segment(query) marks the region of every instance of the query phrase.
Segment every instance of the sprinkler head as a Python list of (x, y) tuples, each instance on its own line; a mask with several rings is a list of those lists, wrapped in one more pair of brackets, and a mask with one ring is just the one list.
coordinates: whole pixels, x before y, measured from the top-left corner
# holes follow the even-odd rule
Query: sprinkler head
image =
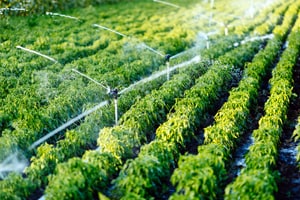
[(164, 58), (165, 60), (165, 62), (169, 62), (169, 61), (171, 57), (171, 55), (170, 54), (166, 54)]
[(111, 89), (109, 94), (112, 98), (117, 99), (118, 97), (118, 90), (116, 88), (112, 90)]

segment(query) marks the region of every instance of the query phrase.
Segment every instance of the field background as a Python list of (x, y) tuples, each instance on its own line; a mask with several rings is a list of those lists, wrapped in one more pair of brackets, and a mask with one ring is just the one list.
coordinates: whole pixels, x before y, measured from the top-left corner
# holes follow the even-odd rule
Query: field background
[(134, 0), (129, 1), (85, 1), (26, 1), (1, 1), (0, 8), (0, 199), (298, 199), (300, 192), (299, 162), (300, 116), (299, 60), (300, 38), (299, 0), (249, 1), (228, 0), (224, 1), (192, 0), (186, 1), (174, 0), (166, 2)]

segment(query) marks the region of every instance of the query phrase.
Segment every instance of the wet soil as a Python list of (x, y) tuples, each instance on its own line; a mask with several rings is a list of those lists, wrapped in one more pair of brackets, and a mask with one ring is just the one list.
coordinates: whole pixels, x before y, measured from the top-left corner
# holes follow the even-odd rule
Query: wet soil
[(293, 78), (294, 82), (294, 86), (293, 91), (297, 96), (292, 98), (289, 109), (287, 117), (288, 117), (287, 122), (284, 127), (283, 132), (281, 139), (281, 144), (279, 149), (279, 155), (277, 169), (280, 173), (280, 181), (278, 184), (278, 192), (276, 195), (276, 199), (281, 200), (293, 200), (300, 199), (300, 170), (297, 166), (296, 161), (296, 156), (297, 152), (296, 150), (297, 142), (294, 141), (292, 137), (293, 132), (297, 123), (298, 116), (300, 115), (300, 56), (294, 69)]

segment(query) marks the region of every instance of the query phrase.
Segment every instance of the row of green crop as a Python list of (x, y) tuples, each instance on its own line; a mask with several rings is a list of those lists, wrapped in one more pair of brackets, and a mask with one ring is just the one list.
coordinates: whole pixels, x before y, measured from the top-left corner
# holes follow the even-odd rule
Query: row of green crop
[[(55, 183), (58, 184), (59, 181), (60, 183), (59, 178), (60, 177), (62, 176), (59, 175), (55, 178), (59, 180), (57, 181), (56, 179)], [(130, 116), (128, 117), (131, 118), (131, 119), (135, 117), (134, 116), (133, 114), (126, 114)], [(226, 47), (226, 46), (228, 47), (224, 49), (227, 49), (229, 47), (227, 46), (231, 46), (228, 44), (223, 46)], [(139, 127), (139, 125), (134, 125), (137, 127)], [(110, 144), (106, 144), (109, 145), (110, 147)], [(142, 111), (141, 109), (140, 111)], [(132, 117), (132, 115), (133, 115), (133, 116)], [(150, 122), (151, 122), (151, 121), (150, 120)], [(148, 121), (148, 123), (149, 123), (149, 122)], [(124, 137), (125, 137), (125, 136), (124, 135)], [(127, 138), (127, 137), (126, 136), (126, 138)], [(105, 141), (106, 141), (106, 140), (105, 139)], [(101, 146), (101, 145), (100, 144), (100, 146)]]
[[(293, 82), (293, 69), (298, 58), (300, 50), (300, 37), (299, 33), (300, 27), (300, 20), (299, 17), (287, 41), (289, 44), (283, 53), (279, 62), (276, 67), (272, 72), (272, 77), (269, 82), (271, 87), (270, 96), (266, 103), (264, 109), (265, 113), (259, 122), (259, 128), (253, 132), (254, 142), (246, 156), (246, 166), (234, 182), (226, 188), (226, 199), (235, 199), (239, 198), (244, 199), (275, 199), (274, 195), (278, 189), (276, 183), (278, 181), (279, 175), (275, 169), (278, 156), (278, 148), (282, 132), (283, 126), (287, 118), (287, 112), (292, 94)], [(300, 1), (291, 8), (291, 13), (297, 13)]]
[[(87, 71), (89, 75), (96, 78), (100, 78), (103, 74), (99, 73), (99, 69), (110, 70), (125, 67), (129, 68), (133, 65), (140, 64), (147, 57), (151, 55), (146, 53), (138, 54), (134, 45), (132, 45), (130, 40), (109, 41), (111, 34), (107, 34), (103, 36), (103, 30), (100, 38), (94, 32), (91, 27), (90, 20), (84, 23), (70, 22), (54, 16), (52, 21), (46, 17), (42, 17), (43, 20), (38, 20), (37, 24), (31, 28), (23, 25), (19, 21), (12, 26), (10, 32), (3, 36), (5, 51), (6, 53), (1, 61), (2, 68), (1, 69), (1, 86), (3, 98), (9, 95), (8, 99), (3, 99), (1, 105), (5, 106), (1, 115), (1, 130), (7, 128), (13, 130), (12, 123), (19, 127), (24, 122), (19, 122), (18, 118), (22, 118), (23, 115), (27, 116), (27, 110), (34, 110), (51, 104), (50, 110), (56, 107), (60, 100), (54, 97), (59, 96), (68, 90), (68, 86), (72, 89), (72, 82), (65, 81), (70, 75), (66, 72), (56, 76), (56, 73), (60, 71), (62, 66), (58, 65), (49, 65), (49, 61), (41, 58), (33, 59), (35, 55), (29, 55), (24, 52), (18, 52), (15, 46), (21, 44), (15, 42), (27, 43), (26, 47), (35, 49), (53, 57), (63, 64), (73, 62), (65, 68), (68, 69), (75, 66), (84, 72)], [(164, 52), (177, 52), (185, 46), (190, 44), (196, 34), (188, 30), (184, 30), (176, 25), (178, 21), (173, 19), (163, 31), (168, 34), (164, 41), (160, 45)], [(60, 113), (55, 112), (54, 116), (58, 116), (57, 122), (51, 120), (51, 126), (42, 128), (44, 130), (50, 130), (57, 126), (59, 120), (66, 121), (65, 115), (60, 116)], [(62, 106), (60, 109), (76, 115), (80, 111), (69, 107)], [(119, 86), (118, 82), (111, 80), (104, 80), (108, 85)], [(143, 25), (142, 31), (150, 30), (148, 25)], [(137, 25), (141, 22), (136, 22), (132, 19), (128, 23)], [(27, 122), (27, 124), (38, 124), (42, 123), (37, 119), (34, 123)], [(85, 59), (79, 59), (77, 63), (73, 60), (85, 56)], [(117, 52), (123, 56), (111, 56)], [(10, 41), (10, 37), (14, 37), (14, 42)], [(17, 52), (19, 59), (13, 56)], [(45, 121), (52, 117), (45, 116)], [(183, 16), (182, 21), (189, 19)], [(141, 9), (135, 8), (139, 14)], [(106, 17), (106, 19), (114, 19), (114, 17)], [(16, 32), (16, 28), (24, 31)], [(41, 118), (38, 113), (35, 118)], [(123, 54), (117, 49), (124, 50)], [(146, 12), (140, 16), (147, 16)], [(111, 78), (117, 74), (110, 74)], [(94, 53), (100, 50), (105, 50), (98, 53)], [(32, 74), (33, 70), (39, 72)], [(45, 69), (46, 75), (41, 70)], [(29, 30), (36, 34), (30, 34)], [(127, 26), (118, 26), (118, 30), (121, 27)], [(128, 29), (126, 34), (131, 32)], [(150, 29), (155, 31), (155, 27)], [(168, 43), (168, 38), (172, 39)], [(27, 91), (25, 95), (22, 91)], [(13, 123), (15, 118), (17, 123)], [(108, 23), (110, 26), (114, 23)], [(57, 89), (60, 84), (63, 85)], [(62, 95), (64, 99), (68, 98)], [(76, 80), (74, 84), (78, 84)], [(129, 67), (127, 61), (129, 61)]]
[[(105, 128), (100, 131), (98, 140), (99, 150), (92, 151), (85, 154), (82, 160), (74, 159), (70, 159), (67, 163), (59, 164), (56, 169), (56, 174), (50, 178), (48, 186), (46, 189), (46, 198), (51, 199), (64, 198), (62, 199), (73, 198), (83, 199), (91, 197), (98, 187), (105, 188), (103, 184), (108, 182), (106, 180), (112, 176), (126, 158), (131, 157), (135, 154), (137, 149), (141, 143), (145, 143), (151, 136), (149, 130), (153, 129), (164, 121), (169, 110), (175, 102), (175, 99), (183, 95), (183, 91), (190, 87), (194, 82), (195, 78), (205, 71), (205, 66), (198, 65), (195, 70), (187, 70), (183, 73), (173, 76), (171, 80), (167, 82), (158, 90), (154, 90), (148, 95), (137, 102), (124, 114), (120, 120), (119, 125), (111, 128)], [(80, 166), (72, 166), (72, 162), (81, 162), (85, 165), (94, 168), (103, 173), (102, 175), (89, 173), (85, 174), (80, 178), (75, 175), (80, 174), (85, 170)], [(98, 157), (105, 157), (99, 163)], [(64, 183), (60, 181), (64, 173)], [(103, 179), (100, 185), (98, 182), (99, 179)], [(78, 196), (79, 192), (82, 196)]]
[[(293, 135), (295, 142), (299, 142), (300, 138), (300, 117), (298, 117), (297, 124), (295, 129), (293, 133)], [(297, 149), (296, 161), (298, 162), (298, 166), (300, 169), (300, 144), (298, 144)]]
[[(49, 55), (58, 55), (57, 53), (67, 52), (67, 55), (60, 55), (60, 62), (73, 62), (66, 66), (56, 65), (49, 65), (49, 61), (39, 58), (32, 60), (37, 55), (29, 55), (24, 52), (18, 52), (19, 59), (14, 59), (13, 54), (18, 50), (6, 51), (10, 56), (6, 55), (1, 63), (2, 66), (1, 71), (2, 76), (1, 87), (4, 92), (0, 94), (7, 98), (1, 100), (1, 105), (5, 106), (1, 110), (1, 130), (8, 129), (4, 132), (11, 135), (10, 130), (25, 128), (23, 124), (30, 124), (35, 126), (29, 128), (40, 134), (41, 131), (48, 132), (71, 117), (79, 113), (85, 101), (94, 101), (99, 99), (92, 94), (101, 93), (92, 85), (88, 84), (86, 80), (73, 80), (74, 75), (70, 74), (69, 70), (74, 66), (81, 71), (85, 72), (96, 79), (114, 87), (118, 87), (122, 84), (126, 87), (124, 83), (118, 81), (120, 74), (125, 74), (125, 79), (132, 81), (136, 79), (124, 73), (123, 68), (129, 68), (133, 70), (140, 65), (148, 64), (155, 67), (162, 62), (153, 58), (148, 50), (144, 49), (138, 48), (136, 43), (131, 44), (131, 40), (125, 40), (113, 41), (108, 44), (109, 38), (108, 33), (99, 39), (95, 38), (93, 32), (88, 29), (88, 23), (83, 24), (79, 24), (75, 22), (68, 23), (67, 31), (49, 31), (50, 33), (42, 34), (48, 24), (50, 29), (55, 29), (55, 22), (58, 20), (54, 18), (52, 23), (46, 20), (39, 23), (34, 29), (35, 34), (28, 34), (37, 40), (32, 39), (32, 45), (27, 46)], [(81, 42), (79, 38), (93, 38), (97, 40), (88, 47), (82, 47), (79, 51), (74, 43)], [(182, 38), (182, 33), (171, 34), (173, 39), (177, 38), (186, 44), (191, 43), (193, 33), (185, 32), (184, 37), (188, 36), (189, 39)], [(87, 84), (89, 92), (80, 96), (76, 92), (80, 87), (84, 88)], [(166, 47), (171, 46), (179, 51), (182, 46), (172, 45), (165, 41)], [(71, 106), (72, 97), (77, 97), (79, 104)], [(90, 55), (94, 55), (73, 61), (74, 57)], [(66, 40), (65, 35), (74, 35)], [(15, 48), (16, 40), (14, 45), (7, 45), (11, 48)], [(99, 49), (104, 50), (99, 53), (95, 54)], [(117, 51), (119, 56), (112, 56)], [(103, 80), (104, 72), (112, 72), (105, 75)], [(26, 29), (26, 26), (21, 28), (18, 24), (19, 29)], [(92, 52), (86, 55), (85, 50)], [(63, 52), (58, 51), (54, 49), (62, 49)], [(58, 21), (62, 24), (65, 19)], [(150, 66), (145, 72), (149, 73)], [(15, 34), (21, 38), (21, 34)], [(50, 51), (46, 50), (50, 45)], [(25, 117), (30, 120), (24, 120)], [(92, 35), (89, 37), (85, 34)], [(117, 69), (115, 72), (110, 71)], [(27, 115), (31, 116), (29, 119)]]
[[(35, 175), (30, 175), (31, 177), (35, 177), (39, 176), (40, 178), (47, 170), (46, 175), (49, 171), (49, 169), (54, 168), (53, 163), (51, 163), (44, 162), (48, 157), (50, 161), (55, 161), (54, 163), (61, 160), (61, 159), (65, 159), (73, 153), (76, 152), (78, 154), (77, 150), (78, 150), (80, 145), (82, 146), (89, 145), (85, 143), (84, 144), (83, 140), (88, 140), (88, 135), (85, 134), (80, 136), (81, 132), (74, 131), (70, 131), (72, 132), (67, 133), (65, 142), (59, 142), (58, 145), (59, 148), (53, 150), (51, 146), (47, 145), (46, 144), (44, 148), (43, 146), (38, 153), (39, 157), (44, 158), (44, 159), (40, 159), (34, 164), (38, 164), (32, 167), (36, 169), (35, 170), (31, 173)], [(70, 144), (69, 148), (71, 148), (69, 152), (67, 144), (72, 143), (71, 141), (73, 141), (74, 144)], [(42, 165), (47, 165), (47, 164), (51, 164), (49, 168)], [(224, 44), (224, 47), (228, 47), (229, 45), (227, 42), (225, 46)], [(74, 143), (74, 142), (78, 142), (79, 145), (79, 146), (76, 146), (77, 144)], [(45, 181), (46, 178), (43, 178), (42, 182)], [(41, 167), (42, 166), (42, 169), (37, 169), (37, 168)], [(38, 172), (37, 171), (41, 170), (41, 172), (36, 173)], [(30, 174), (27, 171), (27, 175)], [(28, 180), (29, 179), (26, 180), (30, 182), (30, 179)], [(8, 180), (9, 183), (12, 180)], [(30, 183), (29, 186), (33, 185)], [(22, 185), (21, 189), (23, 186), (23, 184), (19, 184)], [(40, 154), (39, 153), (40, 152), (44, 153)], [(15, 178), (18, 179), (19, 177)], [(18, 192), (15, 193), (19, 194)], [(37, 163), (40, 162), (42, 163)]]
[[(184, 142), (187, 142), (188, 138), (193, 138), (186, 136), (196, 131), (194, 130), (197, 126), (196, 123), (201, 123), (201, 118), (205, 119), (205, 114), (201, 114), (195, 111), (198, 105), (200, 110), (205, 113), (205, 110), (211, 106), (205, 105), (205, 102), (211, 104), (213, 99), (217, 97), (218, 90), (213, 91), (204, 86), (206, 84), (199, 84), (201, 88), (199, 88), (198, 92), (203, 91), (210, 94), (211, 99), (207, 98), (196, 99), (192, 102), (201, 102), (201, 103), (193, 105), (183, 100), (179, 101), (174, 107), (175, 112), (170, 114), (168, 121), (159, 127), (156, 132), (157, 136), (156, 140), (147, 145), (142, 146), (139, 156), (134, 160), (129, 160), (122, 169), (118, 178), (114, 181), (113, 192), (112, 196), (115, 198), (132, 199), (150, 198), (150, 196), (160, 197), (164, 189), (163, 182), (167, 180), (170, 174), (171, 170), (174, 166), (178, 157), (179, 152), (178, 145), (183, 149)], [(205, 74), (209, 77), (215, 77), (211, 74)], [(196, 113), (194, 115), (190, 113)], [(196, 88), (197, 85), (193, 87)]]
[(257, 47), (258, 43), (253, 43), (246, 46), (242, 46), (230, 52), (219, 58), (217, 62), (209, 70), (209, 71), (199, 78), (191, 89), (186, 91), (184, 98), (177, 101), (174, 107), (174, 112), (170, 113), (166, 122), (159, 126), (156, 132), (156, 139), (147, 145), (142, 146), (140, 154), (136, 159), (128, 161), (123, 167), (117, 179), (113, 181), (114, 183), (112, 196), (116, 196), (123, 199), (148, 199), (152, 196), (158, 198), (163, 191), (162, 185), (170, 176), (171, 171), (175, 166), (179, 156), (180, 150), (185, 149), (185, 144), (195, 137), (194, 133), (199, 125), (203, 123), (208, 111), (212, 110), (220, 99), (220, 96), (228, 91), (229, 84), (233, 77), (232, 74), (233, 66), (242, 68), (244, 62), (249, 61), (258, 49)]
[[(141, 75), (149, 74), (153, 68), (158, 66), (161, 62), (151, 58), (151, 52), (144, 49), (146, 52), (139, 51), (140, 54), (134, 53), (137, 52), (133, 44), (126, 48), (131, 52), (123, 53), (118, 51), (126, 41), (122, 40), (120, 43), (112, 42), (105, 50), (114, 52), (106, 53), (99, 53), (94, 57), (88, 57), (85, 62), (81, 59), (64, 67), (63, 71), (57, 75), (54, 73), (61, 70), (61, 65), (54, 65), (50, 66), (55, 72), (46, 70), (40, 71), (41, 62), (33, 65), (39, 68), (27, 66), (25, 61), (24, 66), (29, 70), (24, 73), (19, 77), (14, 71), (18, 69), (23, 69), (23, 65), (18, 67), (14, 66), (12, 69), (13, 76), (15, 81), (7, 84), (4, 88), (8, 85), (14, 84), (14, 88), (10, 90), (8, 95), (2, 103), (3, 107), (1, 115), (1, 123), (3, 129), (8, 128), (3, 135), (12, 135), (11, 130), (17, 133), (14, 135), (19, 135), (19, 129), (32, 129), (32, 131), (42, 134), (56, 127), (63, 122), (78, 114), (86, 101), (96, 101), (101, 91), (92, 85), (88, 84), (86, 80), (73, 80), (74, 75), (70, 74), (69, 70), (74, 66), (94, 77), (98, 80), (112, 86), (125, 87)], [(117, 50), (121, 56), (111, 56)], [(32, 70), (40, 70), (34, 73), (34, 80), (32, 77)], [(103, 67), (103, 72), (110, 72), (103, 74), (98, 71)], [(81, 88), (85, 88), (86, 93), (82, 93)], [(144, 70), (139, 66), (142, 66), (148, 69)], [(34, 127), (28, 127), (25, 125), (34, 125)], [(145, 74), (140, 74), (138, 70), (140, 70)], [(132, 73), (126, 73), (129, 69)], [(111, 59), (104, 59), (109, 56)], [(174, 44), (172, 48), (177, 48)], [(98, 68), (95, 68), (95, 63)], [(24, 95), (24, 90), (27, 93)], [(5, 66), (3, 69), (7, 69)], [(26, 146), (26, 144), (20, 146)], [(40, 109), (42, 107), (46, 108)]]
[[(273, 40), (269, 41), (265, 49), (259, 52), (255, 57), (252, 63), (248, 64), (245, 70), (243, 77), (238, 86), (231, 91), (228, 100), (216, 114), (214, 124), (204, 129), (205, 145), (198, 147), (198, 154), (182, 156), (179, 161), (178, 167), (174, 172), (171, 179), (172, 183), (176, 186), (176, 192), (171, 197), (171, 199), (202, 199), (200, 198), (214, 199), (218, 197), (222, 194), (223, 182), (226, 178), (226, 168), (233, 150), (236, 146), (237, 140), (241, 135), (247, 126), (247, 120), (251, 109), (255, 104), (256, 99), (261, 82), (265, 76), (279, 52), (284, 38), (288, 32), (292, 22), (289, 17), (291, 12), (294, 17), (298, 15), (293, 9), (289, 9), (286, 13), (283, 24), (275, 28), (273, 32), (276, 36)], [(281, 35), (277, 34), (278, 27), (282, 28)]]
[[(64, 161), (71, 157), (81, 155), (82, 150), (86, 149), (85, 146), (89, 146), (91, 142), (95, 140), (95, 130), (91, 126), (95, 126), (95, 124), (101, 124), (101, 127), (109, 125), (104, 122), (107, 117), (107, 113), (105, 111), (101, 111), (101, 118), (98, 111), (92, 118), (87, 120), (87, 122), (80, 125), (78, 130), (71, 131), (67, 132), (64, 140), (60, 140), (57, 144), (55, 148), (51, 145), (45, 144), (38, 148), (37, 152), (37, 156), (31, 159), (32, 163), (26, 170), (26, 175), (30, 178), (23, 181), (25, 182), (27, 181), (35, 183), (35, 188), (39, 186), (42, 181), (42, 185), (47, 184), (47, 175), (52, 173), (57, 163)], [(218, 38), (218, 45), (210, 48), (210, 49), (203, 52), (204, 59), (210, 59), (215, 58), (231, 48), (232, 44), (236, 41), (236, 37), (229, 37), (225, 39), (223, 38)], [(8, 190), (15, 191), (14, 194), (21, 194), (18, 196), (26, 196), (26, 194), (18, 192), (24, 187), (24, 184), (20, 184), (21, 188), (17, 185), (11, 184), (9, 188), (6, 184), (6, 186), (2, 186), (2, 188), (8, 187), (4, 190)], [(123, 106), (122, 99), (126, 99), (128, 102), (128, 97), (123, 98), (123, 96), (120, 97), (119, 110), (122, 111), (127, 109), (122, 109)], [(133, 95), (138, 95), (140, 99), (142, 95), (135, 92)], [(110, 109), (110, 122), (113, 115)], [(132, 103), (126, 102), (127, 107)], [(224, 50), (220, 52), (220, 46)], [(145, 90), (149, 90), (149, 88), (145, 87), (144, 86)], [(12, 179), (17, 179), (13, 175)], [(32, 186), (32, 184), (28, 184), (27, 186)], [(215, 51), (216, 47), (219, 51)], [(27, 192), (31, 190), (28, 188)], [(104, 118), (103, 122), (102, 118)]]
[[(23, 178), (21, 174), (17, 174), (13, 173), (0, 182), (1, 193), (0, 196), (1, 199), (15, 199), (19, 198), (23, 199), (27, 199), (34, 191), (48, 182), (48, 175), (53, 173), (57, 163), (64, 161), (71, 157), (77, 156), (81, 156), (84, 150), (93, 146), (98, 136), (99, 129), (105, 126), (109, 126), (115, 123), (114, 120), (114, 107), (112, 105), (101, 108), (85, 118), (85, 121), (80, 124), (76, 129), (66, 131), (64, 139), (57, 142), (55, 146), (51, 144), (46, 143), (37, 148), (36, 156), (32, 157), (30, 166), (25, 169), (24, 173), (27, 178)], [(148, 91), (158, 87), (164, 82), (164, 78), (158, 78), (158, 79), (137, 87), (118, 98), (118, 109), (120, 114), (128, 110), (133, 103), (148, 93)]]

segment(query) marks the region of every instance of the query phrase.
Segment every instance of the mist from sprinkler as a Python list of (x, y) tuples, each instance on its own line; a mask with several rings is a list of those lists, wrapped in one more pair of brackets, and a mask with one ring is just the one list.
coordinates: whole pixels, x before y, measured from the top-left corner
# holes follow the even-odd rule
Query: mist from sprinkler
[[(131, 37), (117, 31), (101, 25), (97, 24), (93, 24), (94, 27), (96, 27), (112, 32), (119, 35), (127, 38), (131, 38), (136, 39), (136, 38)], [(142, 43), (142, 46), (154, 53), (160, 55), (162, 57), (164, 57), (164, 55), (158, 51), (152, 48), (144, 43)]]
[[(170, 63), (169, 65), (169, 60), (171, 56), (167, 54), (168, 55), (165, 55), (149, 46), (144, 43), (142, 43), (142, 46), (149, 50), (150, 51), (164, 58), (165, 63), (167, 68), (167, 80), (169, 80), (169, 67)], [(97, 24), (93, 24), (93, 26), (104, 29), (105, 30), (115, 33), (124, 37), (130, 37), (117, 31), (104, 26), (99, 25)], [(135, 39), (134, 37), (133, 39)]]
[(106, 85), (102, 84), (88, 76), (82, 73), (75, 69), (70, 69), (73, 71), (86, 78), (100, 86), (105, 89), (106, 89), (107, 93), (111, 92), (110, 91), (110, 87), (108, 86), (104, 86)]
[(253, 42), (259, 40), (264, 40), (273, 39), (274, 37), (274, 35), (273, 34), (269, 34), (262, 36), (258, 36), (247, 38), (246, 38), (240, 42), (233, 43), (235, 44), (232, 46), (236, 47), (240, 45), (241, 45), (245, 44), (249, 42)]
[[(32, 144), (28, 149), (31, 150), (35, 148), (42, 143), (51, 137), (68, 127), (79, 120), (93, 112), (109, 103), (108, 101), (103, 101), (96, 106), (82, 113), (76, 117), (70, 120), (54, 130), (49, 133)], [(60, 63), (58, 61), (48, 56), (33, 50), (32, 50), (19, 46), (16, 47), (18, 48), (28, 52), (41, 56), (52, 61), (56, 63)], [(103, 88), (107, 90), (107, 94), (108, 93), (111, 91), (109, 87), (105, 86), (84, 74), (75, 69), (73, 69), (71, 70), (90, 80), (99, 85)], [(1, 168), (0, 170), (1, 172)]]
[(0, 179), (4, 179), (7, 175), (9, 173), (13, 171), (22, 173), (24, 170), (28, 165), (29, 164), (25, 157), (21, 153), (21, 152), (16, 151), (18, 152), (15, 152), (10, 155), (0, 163)]
[[(105, 89), (106, 89), (107, 93), (110, 97), (114, 99), (115, 111), (115, 121), (117, 126), (118, 118), (118, 101), (117, 103), (118, 96), (128, 91), (137, 85), (158, 78), (166, 73), (169, 81), (169, 73), (172, 71), (190, 64), (196, 62), (200, 62), (200, 56), (197, 56), (188, 61), (182, 63), (174, 66), (170, 69), (169, 62), (172, 57), (170, 54), (165, 55), (154, 49), (145, 44), (142, 45), (152, 52), (159, 55), (164, 58), (168, 68), (164, 70), (149, 77), (143, 79), (133, 84), (119, 92), (117, 89), (110, 89), (110, 87), (104, 85), (91, 78), (75, 69), (72, 69), (72, 71), (90, 80)], [(32, 150), (47, 140), (51, 137), (62, 131), (74, 123), (80, 120), (91, 113), (102, 107), (109, 104), (109, 101), (104, 101), (96, 106), (82, 113), (76, 117), (63, 124), (57, 128), (36, 141), (29, 146), (28, 150)], [(13, 154), (0, 164), (0, 173), (3, 171), (18, 171), (22, 168), (10, 168), (8, 163), (14, 160), (15, 155)], [(60, 63), (58, 61), (51, 57), (33, 50), (28, 49), (17, 45), (17, 48), (43, 57), (56, 63)], [(124, 37), (128, 37), (126, 35), (108, 28), (100, 25), (94, 24), (94, 26), (113, 32)], [(22, 167), (23, 170), (26, 167)]]

